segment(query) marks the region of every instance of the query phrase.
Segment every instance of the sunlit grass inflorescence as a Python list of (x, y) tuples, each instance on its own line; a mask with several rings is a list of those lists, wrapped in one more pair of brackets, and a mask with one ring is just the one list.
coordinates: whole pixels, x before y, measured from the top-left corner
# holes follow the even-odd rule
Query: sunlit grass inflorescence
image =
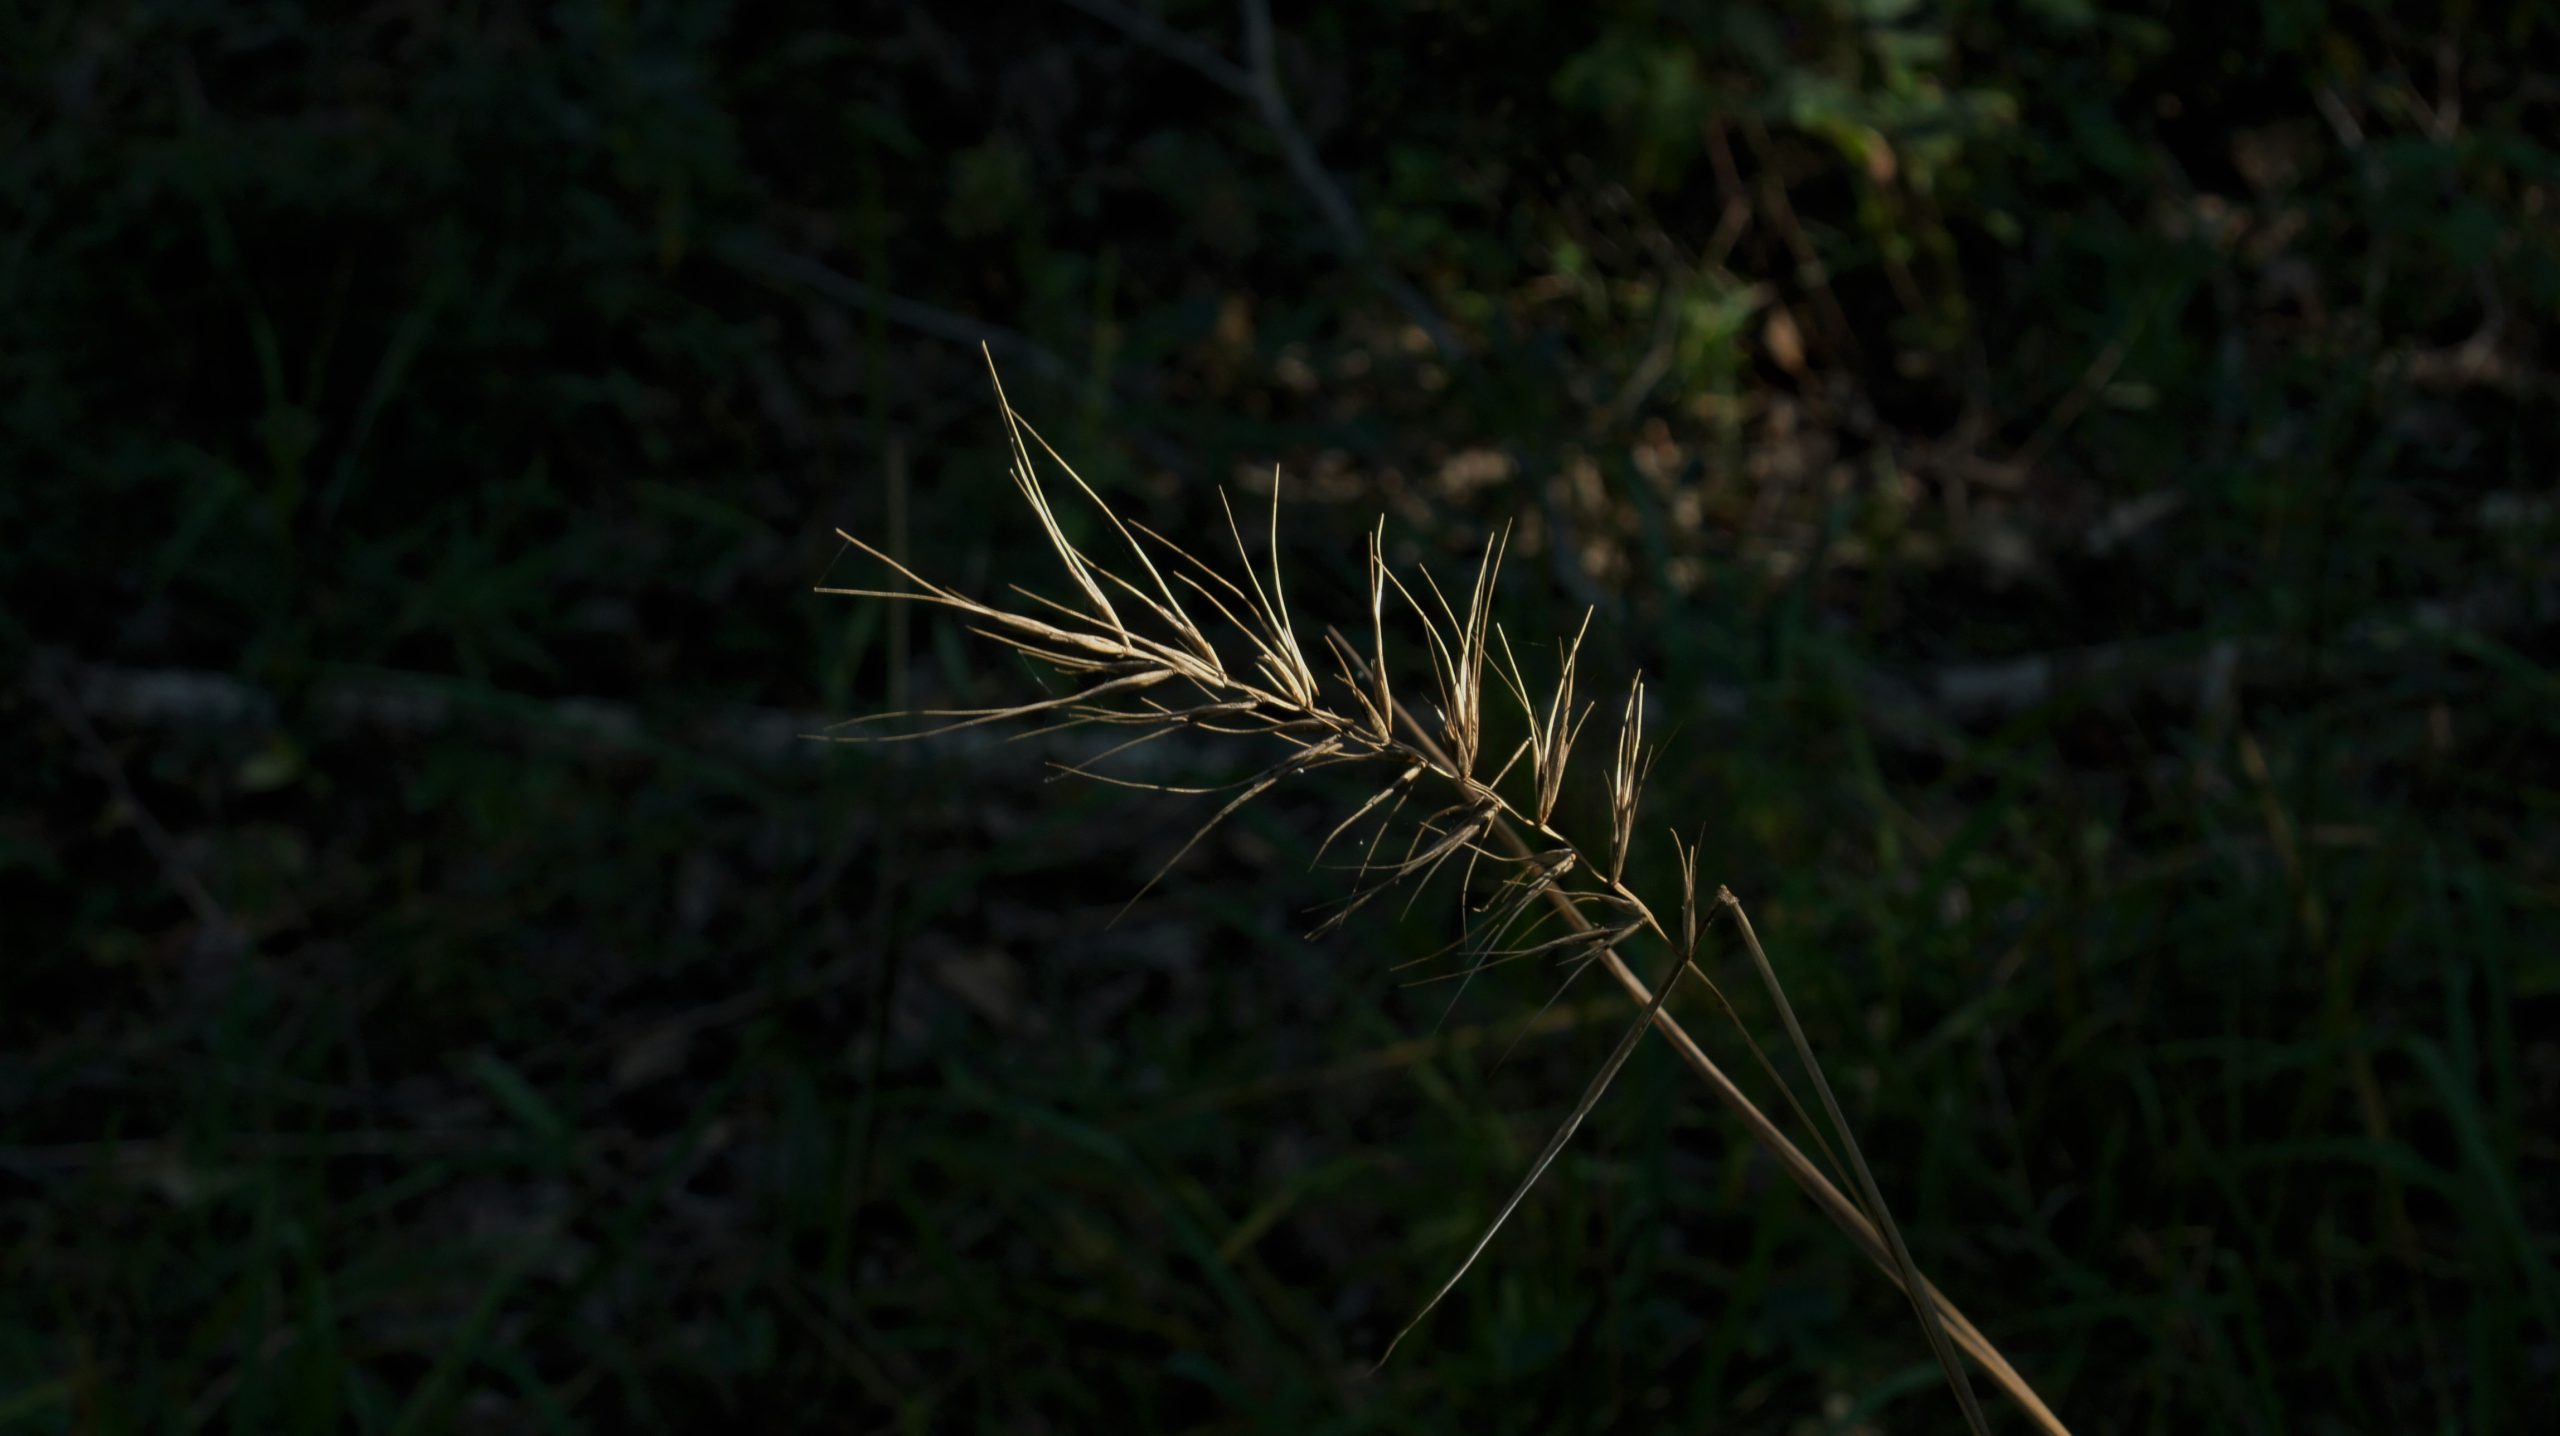
[[(1227, 818), (1286, 780), (1321, 770), (1370, 767), (1380, 784), (1323, 838), (1318, 857), (1347, 837), (1359, 850), (1349, 890), (1314, 931), (1334, 932), (1379, 896), (1403, 887), (1416, 896), (1456, 863), (1463, 931), (1450, 948), (1458, 991), (1489, 966), (1537, 958), (1560, 965), (1564, 984), (1600, 965), (1644, 1010), (1462, 1263), (1388, 1345), (1390, 1351), (1457, 1285), (1595, 1105), (1649, 1026), (1661, 1033), (1782, 1166), (1909, 1296), (1972, 1429), (1985, 1430), (1956, 1350), (1974, 1357), (2046, 1432), (2065, 1429), (1986, 1339), (1918, 1273), (1749, 924), (1728, 890), (1701, 912), (1694, 843), (1678, 845), (1681, 886), (1677, 935), (1625, 881), (1652, 753), (1644, 739), (1644, 681), (1630, 682), (1605, 782), (1609, 830), (1603, 863), (1555, 826), (1579, 739), (1597, 703), (1578, 699), (1578, 665), (1590, 618), (1559, 649), (1558, 677), (1541, 695), (1492, 611), (1507, 535), (1488, 539), (1463, 602), (1454, 603), (1425, 569), (1417, 593), (1385, 563), (1383, 525), (1366, 540), (1369, 622), (1364, 646), (1329, 626), (1312, 646), (1290, 610), (1278, 556), (1279, 479), (1275, 472), (1265, 563), (1258, 570), (1230, 505), (1224, 514), (1242, 582), (1144, 524), (1125, 520), (1002, 397), (1014, 479), (1082, 602), (1071, 606), (1013, 583), (1014, 604), (994, 605), (924, 579), (895, 557), (839, 530), (846, 542), (907, 580), (912, 589), (822, 588), (821, 593), (922, 604), (957, 615), (973, 632), (1067, 678), (1069, 692), (1022, 703), (888, 715), (843, 726), (857, 729), (893, 718), (929, 720), (906, 731), (838, 734), (845, 741), (895, 741), (1026, 719), (1058, 728), (1105, 726), (1138, 731), (1067, 771), (1124, 785), (1203, 793), (1117, 778), (1095, 768), (1115, 755), (1180, 732), (1248, 735), (1278, 742), (1283, 756), (1247, 779), (1131, 898), (1132, 904)], [(1853, 1181), (1836, 1184), (1717, 1069), (1666, 1008), (1672, 989), (1688, 976), (1734, 1012), (1693, 958), (1705, 925), (1727, 908), (1847, 1153)], [(1433, 722), (1421, 722), (1391, 683), (1387, 651), (1389, 591), (1419, 625), (1431, 675)], [(1129, 553), (1115, 569), (1068, 534), (1038, 473), (1033, 444), (1070, 480)], [(1495, 763), (1487, 745), (1487, 671), (1519, 707), (1525, 732)], [(1649, 934), (1670, 951), (1661, 980), (1649, 988), (1619, 954), (1620, 945)], [(1843, 1166), (1746, 1030), (1743, 1039), (1838, 1175)], [(1494, 876), (1489, 895), (1472, 902), (1481, 873)]]

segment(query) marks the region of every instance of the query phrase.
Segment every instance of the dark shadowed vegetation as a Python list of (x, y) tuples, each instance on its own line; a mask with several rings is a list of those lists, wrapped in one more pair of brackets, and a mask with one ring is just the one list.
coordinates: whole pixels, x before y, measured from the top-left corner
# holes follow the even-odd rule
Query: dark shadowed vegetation
[[(796, 738), (860, 712), (1017, 705), (1041, 688), (940, 616), (811, 591), (881, 584), (839, 526), (973, 598), (1078, 594), (1013, 485), (988, 371), (1118, 514), (1224, 553), (1229, 493), (1308, 639), (1367, 621), (1366, 537), (1461, 600), (1489, 539), (1509, 535), (1493, 612), (1541, 692), (1570, 641), (1595, 718), (1556, 822), (1606, 836), (1616, 708), (1640, 671), (1656, 750), (1626, 883), (1676, 911), (1675, 827), (1747, 907), (1918, 1263), (2079, 1432), (2522, 1431), (2560, 1377), (2560, 193), (2560, 17), (2549, 7), (1823, 0), (1698, 3), (295, 4), (122, 0), (0, 10), (0, 1040), (0, 1429), (40, 1431), (1860, 1431), (1961, 1429), (1911, 1308), (1664, 1045), (1647, 1039), (1471, 1272), (1376, 1375), (1370, 1365), (1468, 1252), (1640, 1013), (1624, 993), (1533, 960), (1408, 987), (1458, 931), (1451, 882), (1305, 942), (1353, 879), (1319, 843), (1376, 785), (1308, 772), (1241, 808), (1112, 921), (1224, 801), (1042, 780), (1097, 745), (976, 735), (872, 749)], [(1176, 787), (1248, 781), (1275, 758), (1214, 732), (1133, 749), (1110, 771)], [(1791, 1079), (1789, 1044), (1732, 930), (1711, 924), (1698, 958)], [(1718, 1006), (1684, 984), (1670, 1006), (1733, 1077), (1809, 1142)], [(1058, 503), (1072, 543), (1117, 544), (1090, 507)], [(1983, 1384), (1993, 1430), (2028, 1427)]]

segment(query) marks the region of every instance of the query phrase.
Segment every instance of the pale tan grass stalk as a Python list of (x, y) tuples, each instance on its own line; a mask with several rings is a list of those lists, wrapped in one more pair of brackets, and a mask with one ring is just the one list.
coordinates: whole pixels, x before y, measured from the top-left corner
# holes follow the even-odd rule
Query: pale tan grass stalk
[[(1654, 1005), (1655, 994), (1611, 946), (1601, 950), (1597, 960), (1633, 999), (1651, 1013), (1650, 1022), (1686, 1064), (1818, 1208), (1856, 1244), (1895, 1286), (1907, 1295), (1912, 1290), (1875, 1223), (1718, 1066), (1673, 1014)], [(2069, 1436), (2068, 1428), (1988, 1338), (1923, 1274), (1918, 1282), (1950, 1336), (2048, 1436)], [(1517, 855), (1528, 856), (1531, 844), (1506, 823), (1498, 828), (1497, 837)], [(1578, 910), (1559, 901), (1558, 908), (1567, 924), (1588, 924)], [(1806, 1126), (1820, 1141), (1820, 1130), (1806, 1120)]]
[[(1140, 896), (1232, 813), (1286, 780), (1319, 769), (1366, 766), (1394, 772), (1318, 849), (1371, 822), (1348, 894), (1316, 931), (1334, 931), (1376, 897), (1403, 886), (1411, 903), (1444, 871), (1457, 872), (1463, 933), (1451, 947), (1459, 990), (1493, 964), (1547, 958), (1574, 975), (1600, 965), (1637, 1001), (1642, 1012), (1466, 1258), (1389, 1344), (1390, 1353), (1465, 1275), (1607, 1090), (1648, 1026), (1662, 1035), (1783, 1168), (1910, 1298), (1973, 1431), (1986, 1431), (1957, 1352), (1971, 1356), (2049, 1434), (2065, 1429), (1992, 1345), (1917, 1270), (1741, 905), (1723, 889), (1708, 917), (1729, 908), (1855, 1173), (1855, 1202), (1717, 1068), (1666, 1006), (1672, 989), (1688, 975), (1734, 1012), (1693, 958), (1701, 927), (1693, 845), (1679, 846), (1683, 902), (1677, 938), (1623, 879), (1652, 753), (1643, 744), (1642, 680), (1631, 685), (1607, 781), (1610, 840), (1605, 868), (1552, 825), (1590, 704), (1575, 705), (1581, 634), (1560, 645), (1557, 683), (1541, 701), (1491, 607), (1505, 539), (1488, 541), (1463, 604), (1454, 604), (1425, 570), (1429, 608), (1384, 564), (1382, 528), (1367, 544), (1371, 628), (1367, 653), (1329, 628), (1322, 646), (1335, 671), (1319, 676), (1290, 612), (1279, 566), (1276, 473), (1265, 568), (1258, 571), (1231, 508), (1226, 516), (1244, 584), (1142, 524), (1125, 524), (1001, 396), (1015, 481), (1082, 601), (1077, 607), (1013, 586), (1021, 605), (996, 606), (937, 585), (851, 535), (840, 535), (914, 587), (819, 591), (927, 605), (958, 614), (971, 630), (1065, 675), (1072, 691), (1015, 705), (894, 715), (937, 720), (924, 731), (851, 735), (842, 741), (898, 740), (1017, 719), (1136, 727), (1144, 731), (1111, 752), (1183, 730), (1263, 736), (1283, 744), (1285, 756), (1252, 777), (1139, 890)], [(1032, 458), (1033, 443), (1058, 464), (1135, 558), (1142, 577), (1133, 581), (1075, 542), (1051, 505)], [(1387, 679), (1384, 608), (1391, 588), (1420, 623), (1437, 703), (1434, 723), (1418, 722)], [(1485, 777), (1487, 669), (1519, 705), (1527, 733)], [(1643, 933), (1675, 950), (1658, 990), (1643, 983), (1617, 949)], [(1193, 618), (1175, 582), (1226, 623), (1227, 649)], [(1750, 1050), (1825, 1151), (1830, 1147), (1755, 1042)], [(1445, 795), (1403, 826), (1400, 852), (1389, 836), (1426, 781)], [(1469, 908), (1480, 870), (1497, 876), (1491, 895)], [(1563, 919), (1561, 935), (1541, 936), (1541, 906)], [(1066, 769), (1120, 783), (1083, 763)], [(1174, 581), (1149, 553), (1161, 548)], [(1329, 685), (1350, 700), (1336, 708)]]
[(1950, 1346), (1944, 1324), (1932, 1303), (1919, 1295), (1922, 1279), (1895, 1224), (1843, 1112), (1743, 908), (1729, 889), (1719, 889), (1718, 902), (1732, 910), (1747, 950), (1764, 981), (1790, 1039), (1848, 1155), (1865, 1210), (1888, 1246), (1898, 1281), (1908, 1295), (1970, 1425), (1979, 1432), (1986, 1426), (1963, 1366)]

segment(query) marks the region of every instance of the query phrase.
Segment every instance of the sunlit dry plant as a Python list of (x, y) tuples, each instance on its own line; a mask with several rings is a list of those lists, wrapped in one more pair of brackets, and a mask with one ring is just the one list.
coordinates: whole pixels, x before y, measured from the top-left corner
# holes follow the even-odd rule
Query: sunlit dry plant
[[(1349, 890), (1316, 930), (1329, 933), (1386, 892), (1417, 894), (1445, 871), (1456, 871), (1462, 894), (1491, 883), (1482, 902), (1465, 903), (1452, 978), (1459, 988), (1492, 965), (1542, 958), (1561, 967), (1565, 983), (1598, 966), (1625, 990), (1642, 1011), (1463, 1261), (1389, 1344), (1390, 1353), (1461, 1280), (1600, 1099), (1648, 1028), (1660, 1034), (1799, 1186), (1907, 1295), (1972, 1429), (1986, 1430), (1962, 1361), (1970, 1356), (2044, 1432), (2066, 1429), (1995, 1347), (1917, 1271), (1746, 914), (1728, 889), (1699, 907), (1695, 846), (1675, 839), (1682, 882), (1676, 935), (1624, 879), (1652, 757), (1644, 742), (1642, 679), (1630, 683), (1605, 784), (1610, 827), (1605, 863), (1553, 826), (1578, 740), (1595, 704), (1575, 705), (1583, 629), (1561, 647), (1558, 677), (1542, 698), (1492, 613), (1505, 539), (1488, 541), (1463, 601), (1455, 604), (1426, 570), (1418, 583), (1427, 603), (1386, 565), (1382, 527), (1367, 538), (1368, 630), (1359, 643), (1328, 627), (1313, 646), (1291, 614), (1279, 565), (1276, 474), (1265, 564), (1257, 571), (1231, 507), (1225, 517), (1238, 564), (1233, 575), (1142, 524), (1123, 520), (1002, 397), (1014, 480), (1064, 568), (1078, 601), (1061, 603), (1014, 584), (1005, 602), (987, 602), (936, 584), (859, 538), (840, 536), (910, 584), (906, 589), (826, 588), (820, 592), (928, 605), (959, 616), (971, 631), (1063, 675), (1070, 691), (1018, 704), (884, 716), (930, 721), (908, 731), (840, 733), (846, 741), (892, 741), (1017, 720), (1132, 729), (1133, 734), (1072, 771), (1118, 783), (1092, 766), (1130, 748), (1182, 732), (1253, 735), (1276, 744), (1276, 759), (1245, 782), (1139, 891), (1140, 896), (1231, 814), (1287, 779), (1324, 769), (1367, 769), (1378, 784), (1324, 839), (1319, 853), (1347, 838), (1359, 849)], [(1827, 1174), (1712, 1062), (1667, 1006), (1684, 977), (1734, 1013), (1694, 957), (1707, 923), (1728, 911), (1848, 1160), (1844, 1195), (1840, 1161), (1746, 1031), (1743, 1039), (1830, 1164)], [(1428, 725), (1411, 712), (1388, 678), (1388, 593), (1419, 626), (1436, 699)], [(1043, 486), (1033, 444), (1105, 521), (1128, 555), (1118, 568), (1072, 540)], [(1486, 748), (1487, 668), (1521, 709), (1526, 732), (1498, 762)], [(1663, 949), (1656, 983), (1640, 979), (1621, 949), (1642, 940)], [(1322, 675), (1308, 657), (1312, 645), (1328, 662)]]

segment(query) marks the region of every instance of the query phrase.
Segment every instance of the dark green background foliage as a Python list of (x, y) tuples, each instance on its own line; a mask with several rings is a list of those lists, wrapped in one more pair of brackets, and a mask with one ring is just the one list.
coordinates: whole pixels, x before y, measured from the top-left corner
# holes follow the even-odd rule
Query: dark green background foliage
[[(1005, 480), (981, 332), (1019, 405), (1130, 515), (1204, 539), (1285, 471), (1284, 557), (1302, 615), (1357, 615), (1361, 535), (1446, 573), (1509, 524), (1501, 613), (1534, 670), (1589, 603), (1593, 687), (1648, 674), (1662, 737), (1638, 878), (1660, 893), (1675, 822), (1754, 912), (1926, 1266), (2082, 1431), (2520, 1431), (2560, 1384), (2560, 633), (2554, 633), (2560, 73), (2549, 7), (1857, 1), (1281, 5), (1259, 101), (1248, 5), (1074, 6), (98, 3), (0, 9), (0, 733), (0, 1426), (62, 1431), (823, 1430), (1941, 1430), (1955, 1419), (1905, 1307), (1652, 1044), (1449, 1304), (1376, 1376), (1366, 1366), (1465, 1249), (1622, 1029), (1628, 1006), (1586, 983), (1498, 1063), (1554, 974), (1488, 974), (1458, 1006), (1390, 969), (1449, 937), (1451, 893), (1312, 946), (1297, 937), (1342, 878), (1307, 861), (1351, 794), (1317, 783), (1252, 807), (1115, 926), (1111, 915), (1202, 814), (1193, 801), (1042, 782), (1035, 747), (769, 744), (797, 718), (1036, 691), (946, 625), (807, 591), (871, 574), (830, 536), (839, 524), (976, 593), (1059, 579)], [(1680, 1005), (1733, 1071), (1752, 1066), (1712, 1004)], [(1202, 750), (1175, 770), (1232, 777), (1250, 756)]]

